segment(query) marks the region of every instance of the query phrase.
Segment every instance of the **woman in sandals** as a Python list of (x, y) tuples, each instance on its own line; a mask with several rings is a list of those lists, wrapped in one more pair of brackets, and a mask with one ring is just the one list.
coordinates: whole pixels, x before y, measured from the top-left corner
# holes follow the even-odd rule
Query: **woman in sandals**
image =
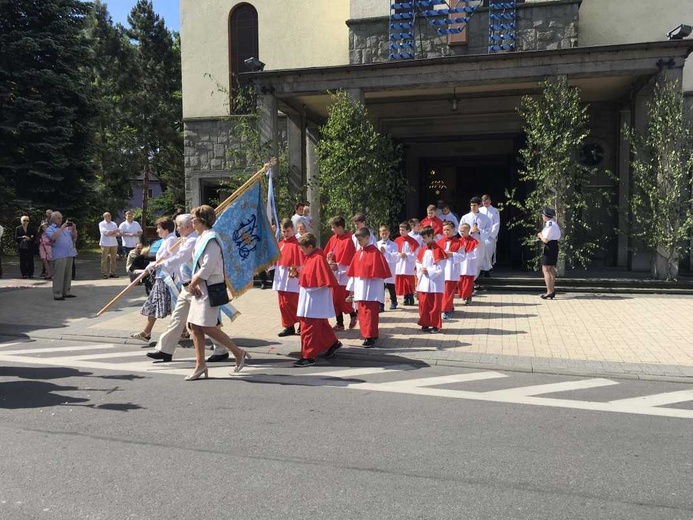
[(154, 284), (140, 312), (143, 316), (147, 316), (147, 323), (142, 331), (131, 335), (132, 338), (149, 342), (152, 330), (157, 319), (169, 316), (172, 310), (171, 292), (165, 281), (168, 273), (161, 268), (156, 268), (155, 263), (165, 259), (172, 254), (171, 248), (178, 240), (174, 232), (175, 224), (171, 218), (161, 218), (156, 221), (156, 233), (162, 240), (156, 255), (156, 261), (150, 264), (147, 268), (150, 272), (150, 276), (154, 276)]
[(211, 229), (216, 219), (215, 210), (206, 204), (191, 210), (193, 227), (199, 236), (193, 250), (193, 274), (190, 284), (182, 290), (190, 290), (194, 296), (191, 302), (188, 323), (195, 348), (196, 365), (194, 371), (184, 380), (193, 381), (209, 375), (205, 359), (205, 335), (226, 347), (234, 355), (236, 362), (234, 372), (238, 372), (243, 368), (246, 358), (250, 359), (250, 355), (244, 350), (238, 347), (229, 336), (217, 327), (219, 320), (219, 307), (212, 307), (209, 299), (207, 286), (217, 284), (224, 283), (224, 265), (221, 244), (215, 232)]

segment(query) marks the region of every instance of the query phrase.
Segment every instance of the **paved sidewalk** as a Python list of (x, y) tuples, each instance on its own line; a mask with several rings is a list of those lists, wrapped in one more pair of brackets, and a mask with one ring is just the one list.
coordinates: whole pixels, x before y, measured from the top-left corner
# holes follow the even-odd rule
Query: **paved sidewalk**
[[(454, 320), (444, 323), (443, 335), (423, 334), (416, 325), (417, 311), (414, 306), (381, 313), (381, 337), (375, 349), (361, 349), (358, 328), (337, 334), (346, 346), (340, 352), (341, 356), (373, 359), (406, 360), (434, 364), (553, 373), (693, 381), (693, 313), (693, 297), (676, 295), (559, 294), (554, 301), (542, 301), (537, 295), (481, 292), (470, 307), (458, 306)], [(41, 338), (133, 343), (141, 346), (142, 342), (129, 339), (129, 334), (140, 330), (145, 322), (138, 310), (145, 298), (143, 288), (136, 288), (100, 318), (94, 314), (127, 284), (127, 278), (104, 280), (97, 278), (91, 259), (83, 259), (78, 266), (78, 278), (87, 277), (94, 271), (94, 278), (74, 281), (74, 292), (79, 298), (62, 302), (52, 301), (49, 281), (0, 279), (0, 334)], [(255, 288), (233, 302), (241, 314), (234, 323), (225, 325), (226, 331), (242, 345), (261, 351), (282, 354), (299, 354), (299, 337), (278, 338), (277, 333), (281, 330), (275, 292)], [(165, 319), (155, 325), (154, 336), (166, 326)]]

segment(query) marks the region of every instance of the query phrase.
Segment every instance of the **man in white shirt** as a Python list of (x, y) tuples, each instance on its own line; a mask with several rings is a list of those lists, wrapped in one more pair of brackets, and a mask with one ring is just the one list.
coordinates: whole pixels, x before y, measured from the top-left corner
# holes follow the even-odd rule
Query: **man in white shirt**
[(493, 207), (491, 199), (489, 195), (485, 194), (482, 197), (482, 205), (478, 210), (490, 219), (492, 224), (490, 233), (485, 244), (485, 255), (482, 261), (482, 265), (481, 270), (485, 277), (489, 277), (496, 260), (496, 252), (497, 242), (500, 226), (500, 218), (498, 209)]
[(477, 252), (477, 257), (480, 261), (477, 262), (477, 271), (475, 276), (475, 280), (480, 274), (485, 253), (485, 243), (491, 231), (492, 225), (491, 220), (485, 215), (479, 211), (481, 200), (479, 197), (473, 197), (470, 201), (470, 212), (460, 219), (460, 223), (466, 222), (470, 227), (470, 235), (478, 241)]
[(103, 278), (117, 278), (116, 269), (116, 261), (118, 245), (117, 238), (119, 234), (118, 227), (115, 222), (112, 221), (110, 212), (103, 213), (104, 220), (99, 223), (100, 239), (99, 244), (101, 248), (101, 273)]
[(303, 213), (304, 213), (305, 203), (300, 202), (295, 205), (295, 214), (291, 218), (295, 230), (297, 230), (299, 222), (303, 222), (306, 227), (306, 231), (308, 227), (308, 223)]
[(126, 258), (140, 240), (143, 231), (140, 225), (136, 220), (135, 222), (133, 212), (128, 210), (125, 214), (126, 220), (120, 224), (119, 229), (122, 239), (122, 243)]

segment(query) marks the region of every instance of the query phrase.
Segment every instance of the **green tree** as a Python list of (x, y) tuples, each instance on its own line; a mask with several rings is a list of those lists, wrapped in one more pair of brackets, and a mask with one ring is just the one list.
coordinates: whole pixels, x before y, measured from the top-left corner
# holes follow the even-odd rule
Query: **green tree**
[(632, 170), (633, 188), (630, 199), (632, 220), (630, 228), (635, 250), (644, 249), (652, 255), (652, 273), (655, 278), (670, 280), (678, 278), (680, 256), (690, 249), (690, 240), (693, 227), (693, 132), (686, 120), (683, 94), (680, 82), (662, 76), (657, 80), (652, 101), (648, 105), (647, 126), (644, 135), (629, 127), (625, 127), (632, 151)]
[(143, 220), (148, 212), (147, 187), (153, 172), (164, 182), (166, 190), (162, 206), (170, 206), (171, 211), (174, 205), (184, 203), (184, 186), (180, 51), (179, 37), (166, 28), (164, 22), (154, 11), (151, 0), (138, 0), (128, 17), (130, 28), (125, 30), (125, 34), (135, 47), (134, 59), (129, 62), (130, 66), (125, 71), (125, 79), (132, 87), (124, 95), (122, 101), (128, 110), (127, 131), (132, 133), (135, 145), (132, 150), (139, 170), (144, 176), (144, 196), (142, 206)]
[(6, 218), (23, 209), (34, 207), (52, 207), (77, 218), (88, 211), (94, 177), (91, 156), (93, 110), (93, 97), (86, 69), (91, 58), (86, 30), (86, 18), (91, 5), (77, 0), (0, 0), (0, 196), (3, 202), (1, 210)]
[(541, 212), (544, 207), (555, 207), (562, 232), (559, 265), (559, 269), (564, 269), (566, 264), (570, 267), (586, 267), (592, 256), (600, 246), (599, 239), (587, 239), (590, 225), (584, 218), (586, 211), (595, 201), (596, 194), (592, 189), (587, 197), (584, 191), (596, 174), (596, 170), (583, 166), (578, 159), (580, 151), (589, 132), (588, 106), (581, 104), (579, 90), (569, 86), (566, 77), (546, 80), (541, 97), (524, 96), (519, 111), (524, 121), (526, 145), (520, 152), (523, 166), (519, 173), (520, 180), (527, 183), (529, 188), (526, 198), (518, 200), (514, 191), (506, 193), (509, 205), (519, 210), (519, 215), (510, 222), (509, 227), (523, 230), (523, 245), (534, 253), (528, 261), (529, 267), (537, 268), (541, 252), (537, 247), (536, 233), (542, 227)]
[[(341, 215), (348, 219), (355, 213), (361, 211), (366, 214), (371, 226), (386, 224), (396, 227), (398, 214), (403, 207), (408, 185), (401, 171), (401, 149), (390, 136), (381, 134), (374, 127), (363, 104), (353, 99), (343, 90), (332, 95), (332, 103), (328, 109), (328, 121), (322, 128), (318, 149), (320, 180), (319, 189), (324, 216)], [(325, 217), (322, 224), (327, 230)]]
[(94, 57), (91, 69), (91, 80), (95, 94), (96, 111), (97, 115), (94, 130), (94, 165), (97, 178), (96, 188), (96, 198), (101, 210), (108, 209), (114, 211), (125, 206), (132, 196), (132, 179), (138, 171), (136, 135), (129, 123), (130, 108), (125, 102), (133, 85), (128, 81), (130, 76), (127, 72), (132, 68), (136, 50), (125, 35), (125, 30), (121, 24), (114, 25), (105, 5), (100, 0), (96, 0), (92, 13), (88, 20), (88, 32)]

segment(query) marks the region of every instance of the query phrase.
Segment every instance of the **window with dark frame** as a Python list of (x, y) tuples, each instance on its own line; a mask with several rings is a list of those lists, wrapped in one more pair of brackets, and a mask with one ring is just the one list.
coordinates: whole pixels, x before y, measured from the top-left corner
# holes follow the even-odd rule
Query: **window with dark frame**
[(245, 60), (252, 57), (259, 59), (259, 33), (258, 14), (256, 9), (251, 4), (243, 3), (234, 7), (229, 18), (229, 55), (231, 96), (233, 97), (237, 94), (239, 85), (235, 75), (252, 70), (244, 63)]

